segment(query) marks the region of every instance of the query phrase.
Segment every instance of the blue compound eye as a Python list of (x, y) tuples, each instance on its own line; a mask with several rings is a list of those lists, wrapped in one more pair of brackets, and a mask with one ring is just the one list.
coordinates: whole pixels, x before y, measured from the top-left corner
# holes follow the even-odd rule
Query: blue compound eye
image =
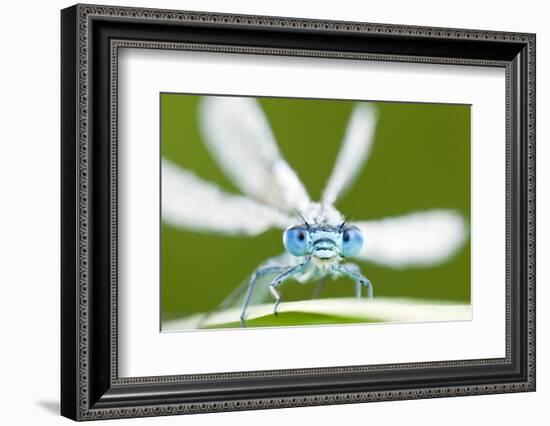
[(344, 257), (352, 257), (358, 254), (362, 247), (363, 243), (363, 237), (361, 232), (359, 228), (355, 226), (349, 226), (344, 229), (342, 233), (342, 250), (341, 255)]
[(286, 229), (283, 235), (283, 241), (286, 251), (291, 254), (295, 256), (303, 256), (308, 254), (309, 250), (310, 242), (309, 233), (307, 228), (303, 226), (294, 226)]

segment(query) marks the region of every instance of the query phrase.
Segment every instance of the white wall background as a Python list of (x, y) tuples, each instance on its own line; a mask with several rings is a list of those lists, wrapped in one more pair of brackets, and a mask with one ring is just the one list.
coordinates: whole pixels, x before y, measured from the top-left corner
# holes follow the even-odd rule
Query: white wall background
[[(2, 11), (0, 63), (0, 314), (0, 395), (2, 424), (69, 424), (68, 420), (58, 416), (59, 392), (59, 131), (59, 9), (69, 6), (71, 2), (57, 0), (48, 2), (26, 1), (3, 4)], [(550, 171), (548, 167), (550, 152), (547, 142), (550, 127), (545, 119), (550, 113), (548, 82), (550, 74), (550, 34), (544, 2), (535, 0), (513, 1), (506, 0), (445, 2), (428, 0), (369, 2), (346, 0), (323, 2), (312, 0), (269, 0), (261, 2), (250, 0), (214, 0), (106, 1), (102, 4), (110, 4), (195, 10), (436, 26), (533, 32), (537, 33), (537, 71), (538, 147), (537, 151), (538, 337), (538, 389), (536, 393), (379, 403), (147, 419), (118, 420), (119, 424), (174, 424), (203, 425), (224, 424), (253, 425), (298, 424), (314, 420), (318, 425), (355, 424), (461, 425), (486, 421), (502, 425), (513, 425), (531, 420), (535, 424), (545, 424), (550, 398), (549, 336), (550, 326), (548, 281), (550, 277), (549, 258)]]

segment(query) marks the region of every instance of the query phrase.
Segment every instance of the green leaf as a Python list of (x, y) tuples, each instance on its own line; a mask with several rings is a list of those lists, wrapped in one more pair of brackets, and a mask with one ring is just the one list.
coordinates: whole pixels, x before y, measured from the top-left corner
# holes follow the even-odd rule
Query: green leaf
[[(247, 328), (254, 327), (270, 327), (372, 323), (397, 323), (443, 321), (460, 321), (471, 320), (471, 305), (445, 301), (428, 301), (412, 299), (377, 298), (373, 299), (339, 298), (332, 299), (320, 299), (281, 303), (278, 312), (278, 316), (273, 315), (273, 304), (266, 304), (250, 306), (247, 311), (245, 324)], [(193, 329), (207, 329), (240, 328), (240, 318), (241, 308), (196, 315), (162, 322), (162, 331), (179, 331)]]

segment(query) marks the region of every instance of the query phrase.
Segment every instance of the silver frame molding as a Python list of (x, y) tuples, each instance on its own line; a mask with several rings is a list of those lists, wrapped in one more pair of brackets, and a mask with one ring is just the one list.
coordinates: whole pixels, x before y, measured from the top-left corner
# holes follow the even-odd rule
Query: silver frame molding
[[(526, 391), (535, 391), (535, 35), (531, 34), (255, 16), (85, 5), (77, 5), (62, 11), (62, 406), (62, 414), (76, 420), (150, 416), (455, 396)], [(117, 175), (118, 52), (120, 48), (186, 50), (281, 56), (302, 56), (350, 60), (386, 61), (500, 67), (506, 70), (506, 358), (422, 363), (352, 366), (194, 375), (118, 378), (117, 271), (118, 188)], [(332, 48), (325, 48), (307, 40), (312, 34), (330, 41)], [(254, 46), (249, 34), (263, 35), (266, 39)], [(225, 385), (244, 383), (237, 393), (224, 389)], [(222, 45), (215, 31), (230, 35)], [(429, 385), (419, 384), (425, 377)], [(408, 54), (412, 45), (416, 54)]]

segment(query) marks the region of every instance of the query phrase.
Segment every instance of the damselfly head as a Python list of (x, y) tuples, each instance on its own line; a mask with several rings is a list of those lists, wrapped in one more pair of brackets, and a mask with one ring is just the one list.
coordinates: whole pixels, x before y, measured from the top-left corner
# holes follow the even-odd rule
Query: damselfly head
[(292, 226), (285, 230), (283, 236), (283, 241), (286, 251), (290, 254), (297, 257), (306, 256), (313, 256), (320, 259), (330, 259), (344, 257), (352, 257), (359, 253), (363, 243), (363, 237), (361, 231), (355, 226), (350, 226), (343, 223), (335, 226), (326, 224), (316, 225), (310, 225), (307, 221), (303, 224)]

